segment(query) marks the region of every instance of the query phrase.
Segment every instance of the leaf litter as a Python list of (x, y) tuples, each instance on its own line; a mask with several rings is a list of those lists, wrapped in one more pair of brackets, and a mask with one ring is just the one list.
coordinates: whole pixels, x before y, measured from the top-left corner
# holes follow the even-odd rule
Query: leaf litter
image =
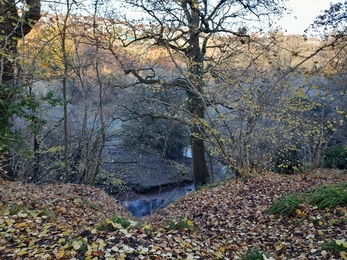
[[(323, 184), (333, 184), (347, 181), (347, 174), (340, 172), (320, 170), (308, 174), (287, 176), (268, 173), (246, 180), (233, 180), (215, 188), (205, 189), (189, 194), (170, 206), (146, 218), (135, 219), (121, 206), (117, 200), (109, 196), (103, 191), (89, 186), (68, 184), (46, 185), (40, 186), (0, 180), (0, 259), (163, 259), (242, 259), (245, 254), (251, 250), (256, 249), (263, 253), (264, 259), (346, 259), (347, 217), (347, 205), (342, 205), (331, 208), (321, 209), (315, 206), (302, 204), (291, 216), (279, 217), (267, 213), (272, 202), (288, 194), (304, 192)], [(330, 250), (329, 243), (341, 250)], [(110, 216), (114, 216), (123, 221), (118, 223)], [(125, 219), (129, 220), (126, 225), (121, 226)]]

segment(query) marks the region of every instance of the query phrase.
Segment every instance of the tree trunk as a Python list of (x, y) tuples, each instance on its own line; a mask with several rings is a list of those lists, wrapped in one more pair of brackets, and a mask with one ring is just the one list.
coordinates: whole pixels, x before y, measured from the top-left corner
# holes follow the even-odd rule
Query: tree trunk
[(99, 173), (102, 160), (102, 154), (105, 146), (106, 138), (106, 127), (104, 119), (103, 101), (104, 93), (103, 83), (101, 77), (99, 65), (99, 36), (97, 32), (97, 27), (96, 20), (98, 9), (98, 7), (95, 3), (94, 10), (93, 25), (93, 29), (94, 37), (96, 41), (95, 49), (96, 53), (95, 67), (97, 78), (97, 82), (99, 89), (98, 97), (99, 104), (98, 113), (100, 121), (100, 129), (98, 134), (94, 141), (94, 145), (92, 142), (93, 135), (90, 136), (91, 144), (92, 146), (89, 155), (93, 157), (89, 159), (90, 161), (88, 167), (88, 174), (89, 175), (85, 176), (84, 183), (90, 185), (95, 185), (96, 178)]
[(1, 60), (1, 65), (0, 82), (7, 84), (14, 84), (15, 76), (15, 60), (17, 52), (17, 45), (18, 41), (31, 31), (33, 25), (39, 20), (41, 16), (40, 12), (41, 8), (40, 0), (26, 0), (28, 10), (22, 12), (21, 16), (19, 16), (19, 11), (16, 5), (17, 1), (13, 0), (7, 0), (5, 1), (1, 1), (0, 9), (0, 13), (3, 20), (0, 23), (0, 29), (2, 37), (0, 44), (1, 52), (0, 56)]
[(198, 7), (198, 0), (193, 0), (191, 6), (191, 23), (189, 45), (190, 47), (186, 54), (189, 59), (189, 63), (188, 67), (189, 71), (190, 86), (188, 90), (188, 93), (190, 105), (190, 110), (197, 119), (194, 119), (191, 127), (192, 133), (192, 149), (193, 169), (195, 185), (200, 186), (206, 184), (209, 180), (209, 175), (205, 155), (205, 146), (203, 136), (203, 126), (197, 121), (200, 119), (204, 119), (205, 107), (201, 95), (203, 91), (203, 70), (204, 54), (201, 49), (200, 44), (200, 39), (198, 30), (199, 26), (199, 16), (197, 11)]
[[(197, 187), (198, 187), (207, 183), (210, 181), (210, 177), (208, 172), (205, 154), (205, 147), (202, 130), (198, 123), (194, 123), (192, 126), (192, 134), (193, 132), (192, 141), (192, 154), (193, 164), (194, 182)], [(198, 118), (203, 119), (204, 115), (204, 109), (200, 107), (196, 107), (194, 113)]]
[[(13, 92), (9, 86), (13, 86), (16, 84), (15, 79), (15, 63), (17, 52), (17, 47), (18, 41), (31, 31), (32, 27), (41, 17), (40, 13), (41, 7), (40, 0), (27, 0), (26, 2), (28, 10), (22, 12), (20, 18), (16, 3), (18, 2), (14, 0), (8, 0), (4, 1), (1, 1), (0, 12), (2, 19), (0, 23), (0, 30), (1, 34), (0, 47), (1, 50), (0, 55), (0, 87), (3, 88), (1, 92), (0, 99), (1, 103), (9, 103), (13, 98)], [(11, 156), (9, 146), (9, 141), (6, 140), (7, 136), (11, 128), (10, 115), (4, 106), (0, 106), (0, 112), (1, 124), (0, 141), (1, 147), (3, 151), (0, 154), (0, 173), (11, 178), (15, 177), (11, 165)]]
[(66, 184), (74, 177), (70, 175), (69, 168), (68, 155), (69, 151), (68, 128), (68, 109), (67, 90), (68, 76), (69, 66), (67, 44), (67, 37), (68, 19), (70, 16), (71, 6), (69, 0), (66, 0), (66, 5), (67, 11), (64, 20), (63, 26), (60, 33), (61, 35), (61, 41), (63, 64), (64, 69), (63, 80), (62, 85), (63, 83), (62, 95), (63, 93), (63, 107), (64, 121), (63, 125), (64, 145), (64, 172), (65, 178), (64, 180)]

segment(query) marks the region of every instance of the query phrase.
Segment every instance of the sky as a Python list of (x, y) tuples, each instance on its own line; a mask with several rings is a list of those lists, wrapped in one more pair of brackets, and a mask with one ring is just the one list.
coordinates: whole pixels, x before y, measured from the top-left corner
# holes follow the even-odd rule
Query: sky
[(314, 21), (315, 17), (322, 13), (320, 12), (323, 10), (329, 9), (331, 3), (343, 2), (342, 0), (338, 1), (339, 0), (289, 0), (286, 5), (286, 6), (292, 10), (292, 14), (287, 14), (279, 21), (279, 25), (284, 29), (282, 30), (287, 30), (287, 34), (303, 34), (304, 30)]
[[(322, 13), (323, 10), (329, 9), (330, 3), (345, 2), (342, 0), (287, 0), (286, 5), (288, 8), (292, 10), (292, 14), (285, 14), (284, 17), (277, 23), (282, 27), (282, 31), (286, 31), (287, 34), (297, 34), (302, 35), (309, 25), (314, 21), (315, 17)], [(74, 0), (74, 1), (86, 3), (92, 0)], [(138, 13), (132, 11), (131, 14), (133, 15)]]

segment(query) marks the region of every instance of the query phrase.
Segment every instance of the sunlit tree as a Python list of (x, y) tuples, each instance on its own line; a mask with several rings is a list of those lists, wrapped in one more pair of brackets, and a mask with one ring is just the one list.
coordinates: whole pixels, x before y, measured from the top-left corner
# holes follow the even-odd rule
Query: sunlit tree
[(0, 29), (1, 33), (0, 46), (0, 85), (1, 89), (0, 94), (0, 147), (1, 148), (0, 155), (1, 162), (0, 165), (0, 171), (9, 177), (12, 173), (10, 162), (11, 157), (9, 151), (9, 143), (12, 139), (10, 134), (11, 122), (10, 124), (11, 117), (17, 113), (14, 104), (18, 91), (17, 85), (21, 84), (20, 79), (20, 68), (17, 62), (18, 46), (17, 48), (18, 42), (22, 40), (31, 30), (33, 25), (40, 19), (41, 4), (41, 0), (29, 0), (18, 3), (14, 0), (1, 1), (0, 10)]

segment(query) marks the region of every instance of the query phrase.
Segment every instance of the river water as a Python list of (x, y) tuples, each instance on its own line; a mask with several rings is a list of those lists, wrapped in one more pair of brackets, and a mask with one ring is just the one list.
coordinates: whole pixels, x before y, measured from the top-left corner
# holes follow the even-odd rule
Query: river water
[(152, 214), (156, 211), (164, 208), (174, 202), (178, 199), (186, 194), (195, 190), (195, 184), (190, 184), (184, 186), (163, 188), (157, 191), (148, 193), (138, 194), (136, 199), (132, 200), (121, 200), (121, 204), (129, 210), (133, 216), (137, 217), (141, 217), (146, 216)]

